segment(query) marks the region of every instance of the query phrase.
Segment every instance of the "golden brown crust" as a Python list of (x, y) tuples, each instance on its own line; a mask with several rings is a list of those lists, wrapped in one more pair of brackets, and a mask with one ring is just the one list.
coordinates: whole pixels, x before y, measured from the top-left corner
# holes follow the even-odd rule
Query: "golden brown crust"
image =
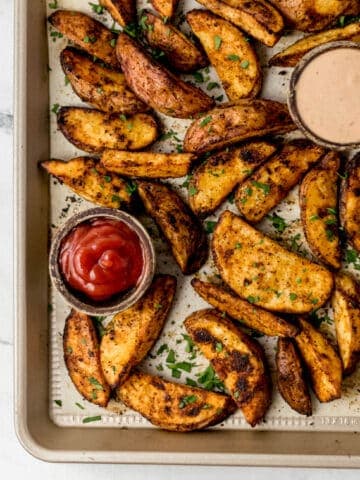
[(340, 199), (340, 219), (348, 239), (355, 249), (360, 253), (360, 154), (358, 154), (346, 165), (346, 178), (342, 181)]
[(179, 0), (150, 0), (152, 5), (157, 12), (158, 12), (164, 17), (170, 18), (174, 16)]
[(136, 23), (136, 0), (99, 0), (99, 4), (106, 8), (109, 12), (112, 17), (119, 25), (123, 27), (127, 25), (132, 23)]

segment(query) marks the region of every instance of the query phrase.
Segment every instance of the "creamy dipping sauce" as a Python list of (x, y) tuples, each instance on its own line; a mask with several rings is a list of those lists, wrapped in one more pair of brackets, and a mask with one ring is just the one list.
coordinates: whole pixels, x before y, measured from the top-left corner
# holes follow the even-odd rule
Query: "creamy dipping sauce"
[(305, 127), (318, 137), (329, 142), (343, 144), (360, 143), (360, 49), (340, 47), (320, 54), (312, 59), (300, 74), (295, 87), (295, 101), (299, 116)]

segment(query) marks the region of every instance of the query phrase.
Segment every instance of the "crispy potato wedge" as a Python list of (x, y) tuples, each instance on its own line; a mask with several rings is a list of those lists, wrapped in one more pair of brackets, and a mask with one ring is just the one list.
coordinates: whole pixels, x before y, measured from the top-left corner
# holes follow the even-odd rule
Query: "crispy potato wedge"
[(261, 89), (262, 81), (262, 71), (256, 53), (241, 31), (227, 21), (206, 10), (191, 10), (186, 16), (188, 22), (194, 34), (198, 37), (218, 75), (229, 100), (235, 102), (243, 98), (256, 97)]
[(277, 383), (279, 391), (284, 399), (292, 409), (303, 415), (311, 416), (312, 410), (311, 398), (307, 384), (305, 380), (304, 373), (299, 355), (293, 342), (290, 338), (278, 338), (276, 357), (277, 377)]
[(102, 153), (101, 162), (107, 170), (127, 176), (134, 176), (146, 178), (176, 178), (184, 176), (188, 173), (192, 162), (195, 158), (194, 155), (186, 153), (169, 153), (147, 152), (131, 152), (115, 150), (106, 150)]
[(337, 272), (335, 279), (335, 284), (337, 289), (342, 291), (345, 295), (351, 299), (356, 303), (360, 303), (360, 285), (350, 274), (342, 272)]
[(290, 337), (296, 336), (299, 331), (298, 327), (273, 314), (254, 305), (242, 299), (237, 295), (225, 287), (207, 282), (195, 278), (190, 282), (195, 291), (206, 301), (211, 305), (220, 311), (225, 313), (234, 319), (237, 320), (248, 327), (269, 336)]
[(110, 388), (105, 379), (100, 362), (98, 341), (96, 331), (91, 318), (87, 315), (72, 309), (70, 314), (66, 319), (63, 337), (64, 360), (68, 370), (69, 375), (74, 385), (81, 395), (88, 401), (103, 407), (107, 406), (110, 396)]
[(178, 3), (179, 0), (150, 0), (152, 5), (157, 12), (158, 12), (164, 17), (170, 18), (174, 16)]
[(175, 260), (184, 274), (190, 274), (195, 272), (201, 267), (208, 257), (208, 247), (206, 235), (199, 221), (192, 212), (175, 191), (172, 190), (168, 185), (161, 183), (146, 181), (137, 181), (138, 193), (148, 213), (154, 220), (160, 229), (169, 244)]
[(355, 23), (347, 25), (343, 28), (335, 28), (315, 34), (304, 37), (282, 51), (273, 56), (269, 61), (269, 65), (273, 66), (290, 67), (294, 67), (305, 54), (317, 46), (333, 41), (348, 40), (360, 42), (360, 23)]
[(130, 87), (141, 100), (154, 109), (169, 116), (181, 118), (188, 118), (194, 115), (209, 109), (214, 105), (214, 100), (207, 95), (201, 90), (177, 77), (163, 66), (150, 57), (145, 51), (141, 49), (140, 45), (123, 32), (119, 36), (116, 48), (116, 51), (127, 81)]
[(205, 216), (215, 211), (234, 189), (238, 183), (243, 181), (260, 165), (276, 151), (276, 147), (270, 143), (265, 141), (255, 141), (244, 144), (235, 149), (222, 151), (210, 156), (207, 161), (199, 165), (192, 173), (189, 183), (189, 188), (193, 194), (189, 196), (189, 202), (192, 209), (198, 215)]
[(136, 0), (99, 0), (99, 4), (106, 8), (109, 12), (112, 17), (120, 26), (124, 27), (129, 24), (136, 23)]
[(91, 104), (100, 110), (110, 113), (134, 114), (140, 112), (145, 112), (149, 110), (149, 107), (136, 97), (132, 91), (128, 87), (123, 73), (114, 71), (93, 62), (80, 51), (74, 48), (68, 47), (61, 52), (60, 57), (62, 68), (74, 91), (82, 100)]
[(342, 367), (341, 361), (334, 348), (326, 337), (319, 331), (314, 328), (309, 322), (304, 319), (300, 318), (299, 321), (302, 331), (294, 338), (309, 372), (313, 390), (320, 402), (328, 402), (341, 397)]
[(158, 136), (158, 126), (153, 116), (141, 112), (127, 118), (123, 118), (116, 114), (108, 114), (95, 109), (76, 107), (61, 107), (57, 115), (57, 119), (58, 127), (67, 139), (78, 148), (87, 152), (101, 152), (105, 149), (109, 148), (123, 150), (121, 149), (138, 150), (144, 148), (154, 142)]
[(261, 346), (256, 341), (236, 327), (232, 322), (222, 317), (218, 311), (210, 309), (193, 312), (184, 322), (185, 328), (194, 342), (203, 354), (211, 363), (219, 378), (223, 381), (225, 386), (238, 406), (242, 411), (247, 422), (253, 427), (263, 419), (271, 402), (271, 379), (269, 375), (265, 356)]
[(147, 27), (144, 34), (151, 47), (159, 49), (164, 53), (169, 65), (180, 72), (190, 72), (207, 66), (209, 62), (204, 52), (195, 46), (193, 42), (174, 26), (148, 11), (144, 11), (142, 17)]
[(239, 0), (198, 0), (198, 2), (215, 14), (231, 22), (245, 32), (269, 47), (273, 46), (279, 39), (284, 25), (282, 17), (278, 11), (270, 4), (266, 1), (262, 0), (253, 1)]
[(359, 0), (350, 0), (349, 6), (347, 8), (343, 13), (345, 15), (359, 15), (360, 13), (360, 4)]
[(338, 197), (338, 172), (340, 165), (340, 160), (339, 155), (335, 152), (330, 152), (321, 159), (320, 163), (307, 173), (302, 182), (299, 190), (301, 217), (303, 227), (307, 241), (313, 253), (324, 263), (335, 269), (341, 268), (341, 251), (338, 227), (337, 213)]
[(214, 231), (212, 241), (212, 250), (215, 263), (223, 280), (241, 297), (255, 304), (268, 310), (296, 314), (307, 313), (323, 305), (330, 296), (333, 285), (333, 278), (331, 273), (323, 267), (314, 263), (287, 250), (231, 212), (226, 210), (221, 216)]
[(240, 101), (235, 105), (226, 105), (222, 107), (217, 107), (209, 111), (203, 116), (192, 123), (186, 133), (184, 141), (184, 150), (188, 152), (193, 152), (200, 153), (229, 146), (235, 143), (264, 135), (285, 133), (296, 129), (287, 109), (286, 105), (271, 100), (261, 99), (245, 99)]
[(348, 239), (356, 250), (360, 253), (360, 154), (357, 154), (348, 164), (346, 168), (347, 177), (342, 182), (341, 186), (340, 203), (340, 219)]
[(111, 387), (114, 388), (125, 381), (129, 374), (131, 369), (141, 362), (150, 350), (160, 334), (172, 305), (176, 289), (176, 278), (169, 275), (158, 275), (144, 296), (131, 307), (117, 314), (108, 325), (100, 343), (100, 359), (105, 378)]
[(184, 432), (203, 429), (221, 422), (236, 410), (236, 406), (230, 396), (186, 385), (169, 382), (160, 377), (147, 374), (135, 370), (129, 377), (116, 391), (117, 397), (128, 407), (138, 412), (153, 424), (165, 430)]
[(325, 153), (325, 149), (301, 138), (285, 144), (280, 151), (248, 178), (244, 182), (240, 184), (236, 191), (235, 200), (237, 207), (243, 216), (251, 223), (256, 223), (262, 220), (269, 212), (273, 208), (285, 198), (289, 192), (299, 181), (308, 169), (316, 163), (321, 157)]
[(117, 36), (108, 29), (101, 23), (89, 16), (81, 12), (65, 10), (57, 10), (49, 16), (48, 20), (52, 26), (58, 30), (70, 40), (93, 56), (95, 56), (114, 68), (118, 68), (119, 64), (116, 55), (115, 44)]
[(133, 202), (133, 198), (128, 187), (127, 181), (114, 173), (110, 174), (100, 163), (98, 159), (86, 157), (78, 157), (68, 161), (52, 160), (42, 162), (41, 165), (48, 173), (56, 177), (60, 182), (65, 184), (77, 194), (87, 200), (105, 207), (114, 208), (121, 208), (128, 209), (132, 207)]

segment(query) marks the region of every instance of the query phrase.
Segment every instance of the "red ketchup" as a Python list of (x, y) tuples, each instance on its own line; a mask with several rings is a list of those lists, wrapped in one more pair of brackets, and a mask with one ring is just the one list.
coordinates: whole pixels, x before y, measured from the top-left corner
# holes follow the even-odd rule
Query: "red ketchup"
[(66, 281), (73, 289), (83, 293), (93, 301), (104, 301), (116, 294), (123, 292), (135, 286), (142, 272), (143, 266), (143, 254), (140, 240), (137, 234), (122, 221), (98, 218), (81, 224), (73, 229), (64, 239), (60, 248), (59, 261), (61, 272)]

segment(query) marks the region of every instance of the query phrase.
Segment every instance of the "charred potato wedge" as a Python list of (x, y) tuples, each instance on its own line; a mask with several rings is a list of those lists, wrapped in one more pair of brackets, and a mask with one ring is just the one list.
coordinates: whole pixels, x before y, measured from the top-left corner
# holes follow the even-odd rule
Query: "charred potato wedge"
[(97, 57), (110, 66), (118, 69), (119, 65), (116, 55), (115, 44), (117, 36), (108, 29), (101, 23), (89, 16), (81, 12), (64, 10), (58, 10), (50, 15), (48, 19), (51, 25), (73, 42), (91, 55)]
[(243, 181), (260, 165), (276, 151), (276, 147), (268, 142), (262, 141), (246, 143), (235, 149), (222, 151), (210, 156), (206, 162), (199, 165), (192, 173), (189, 183), (189, 189), (193, 194), (189, 196), (189, 202), (192, 209), (195, 213), (202, 216), (206, 216), (215, 211), (234, 189), (238, 183)]
[(168, 18), (170, 18), (174, 16), (178, 3), (179, 0), (150, 0), (152, 5), (156, 11), (160, 13), (163, 17)]
[(304, 178), (301, 184), (299, 193), (301, 217), (303, 227), (307, 241), (313, 253), (324, 263), (335, 269), (341, 268), (341, 252), (338, 228), (337, 212), (338, 198), (338, 172), (340, 165), (340, 159), (337, 153), (331, 152), (322, 158), (321, 162), (308, 173)]
[(146, 178), (176, 178), (184, 176), (188, 173), (192, 162), (195, 158), (193, 154), (181, 153), (133, 152), (114, 150), (105, 150), (102, 155), (101, 162), (107, 170), (127, 176), (134, 176)]
[(357, 154), (349, 163), (346, 169), (346, 177), (343, 181), (341, 186), (340, 205), (340, 219), (348, 239), (355, 249), (360, 253), (360, 154)]
[(159, 275), (154, 280), (149, 289), (143, 297), (131, 307), (117, 314), (108, 325), (100, 343), (100, 360), (104, 375), (109, 385), (113, 388), (125, 381), (129, 374), (131, 369), (142, 361), (150, 350), (160, 334), (172, 305), (176, 289), (176, 278), (169, 275)]
[(349, 274), (342, 272), (337, 272), (335, 279), (335, 284), (337, 289), (342, 291), (345, 295), (351, 299), (356, 303), (360, 303), (360, 284)]
[(42, 162), (41, 165), (47, 172), (55, 177), (62, 183), (72, 189), (75, 193), (89, 201), (105, 207), (114, 208), (121, 208), (128, 209), (132, 207), (133, 200), (126, 181), (115, 173), (111, 174), (101, 165), (97, 159), (86, 157), (78, 157), (68, 161), (52, 160)]
[(342, 367), (341, 360), (333, 347), (327, 338), (319, 331), (314, 328), (309, 322), (301, 318), (298, 320), (301, 327), (301, 333), (295, 337), (295, 341), (299, 349), (310, 375), (313, 390), (320, 402), (328, 402), (341, 397)]
[(101, 152), (106, 149), (120, 149), (139, 150), (153, 143), (158, 138), (158, 128), (155, 119), (150, 115), (143, 113), (135, 114), (127, 118), (114, 114), (108, 114), (95, 109), (76, 107), (62, 107), (57, 114), (57, 121), (59, 130), (63, 133), (67, 140), (78, 148), (87, 152)]
[(106, 8), (116, 23), (117, 22), (120, 26), (124, 27), (129, 24), (136, 23), (136, 0), (99, 0), (99, 4)]
[(184, 150), (188, 152), (200, 153), (227, 147), (235, 143), (264, 135), (285, 133), (296, 129), (287, 109), (286, 105), (271, 100), (261, 99), (245, 99), (240, 101), (235, 105), (214, 108), (198, 119), (191, 124), (186, 133), (184, 141)]
[(188, 333), (203, 354), (211, 363), (219, 378), (223, 381), (225, 386), (238, 406), (242, 411), (247, 422), (253, 427), (263, 419), (271, 402), (271, 381), (268, 371), (265, 356), (261, 346), (227, 319), (222, 318), (220, 313), (212, 309), (196, 311), (185, 319), (184, 325)]
[(225, 287), (207, 282), (194, 278), (191, 282), (192, 287), (201, 297), (211, 305), (220, 311), (225, 313), (234, 319), (237, 320), (248, 327), (268, 336), (291, 337), (296, 336), (299, 330), (296, 326), (275, 315), (252, 304), (242, 299), (234, 293)]
[(64, 360), (70, 377), (74, 385), (81, 395), (88, 401), (100, 406), (105, 407), (109, 401), (110, 395), (110, 388), (103, 374), (100, 362), (98, 341), (96, 331), (91, 319), (88, 315), (76, 311), (72, 309), (70, 314), (67, 318), (65, 324), (63, 339)]
[(229, 211), (225, 211), (221, 216), (214, 231), (212, 241), (212, 250), (215, 263), (224, 282), (241, 297), (256, 305), (272, 311), (297, 314), (308, 313), (324, 304), (331, 294), (333, 283), (332, 274), (323, 267), (285, 249), (276, 242), (252, 227), (239, 217)]
[(206, 10), (193, 10), (185, 16), (194, 34), (198, 37), (218, 75), (229, 100), (235, 102), (243, 98), (256, 97), (261, 89), (262, 81), (262, 75), (261, 68), (256, 53), (241, 31), (227, 21)]
[(299, 181), (308, 169), (316, 163), (326, 151), (322, 148), (306, 140), (300, 139), (285, 144), (280, 151), (264, 164), (254, 173), (249, 178), (239, 185), (235, 195), (235, 200), (237, 207), (243, 216), (251, 223), (256, 223), (260, 221), (282, 200), (286, 197), (289, 192)]
[(200, 223), (190, 209), (183, 201), (175, 191), (174, 191), (166, 184), (147, 181), (137, 181), (138, 193), (148, 214), (152, 217), (162, 232), (170, 246), (173, 255), (183, 274), (190, 274), (196, 272), (203, 264), (206, 260), (208, 255), (208, 250), (207, 239)]
[(302, 415), (311, 416), (312, 412), (312, 407), (310, 393), (305, 378), (300, 358), (293, 342), (290, 338), (278, 338), (276, 357), (277, 377), (277, 384), (281, 395), (291, 408)]
[(126, 406), (138, 412), (153, 424), (165, 430), (181, 432), (187, 432), (206, 428), (221, 422), (235, 411), (236, 405), (229, 396), (186, 385), (169, 382), (160, 377), (136, 371), (132, 373), (129, 377), (116, 391), (117, 398), (123, 402)]
[(188, 118), (199, 113), (210, 109), (214, 103), (213, 99), (208, 96), (201, 90), (177, 77), (163, 66), (157, 62), (144, 51), (137, 42), (122, 32), (119, 36), (116, 48), (118, 58), (125, 75), (126, 80), (130, 87), (141, 100), (154, 109), (166, 115), (181, 118)]

